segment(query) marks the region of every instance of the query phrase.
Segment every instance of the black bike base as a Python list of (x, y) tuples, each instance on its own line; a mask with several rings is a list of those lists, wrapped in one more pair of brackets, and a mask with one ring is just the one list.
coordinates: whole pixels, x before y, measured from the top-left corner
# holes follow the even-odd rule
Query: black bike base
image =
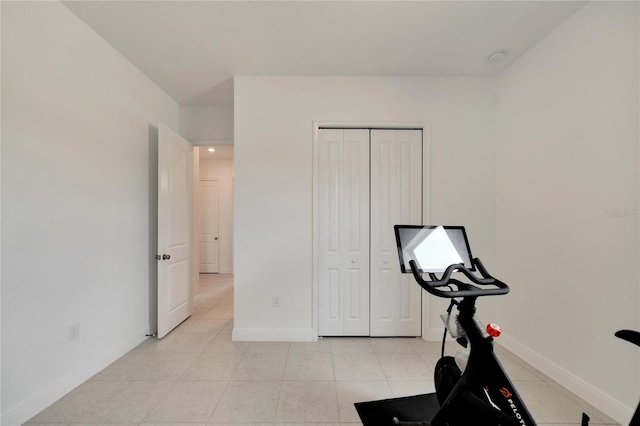
[(392, 419), (395, 417), (402, 421), (425, 422), (430, 422), (440, 407), (435, 393), (412, 396), (375, 401), (355, 403), (355, 407), (364, 426), (395, 426)]

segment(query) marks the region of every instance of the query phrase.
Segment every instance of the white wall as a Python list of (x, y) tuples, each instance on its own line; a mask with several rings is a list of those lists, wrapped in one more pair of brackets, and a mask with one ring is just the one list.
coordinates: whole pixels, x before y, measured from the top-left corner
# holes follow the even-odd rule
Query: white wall
[[(2, 372), (2, 424), (11, 425), (22, 423), (143, 340), (156, 318), (155, 254), (157, 219), (157, 122), (161, 122), (179, 131), (179, 106), (59, 2), (2, 2)], [(68, 326), (80, 323), (80, 340), (68, 343)]]
[[(496, 253), (497, 273), (513, 287), (510, 295), (500, 299), (496, 308), (506, 335), (500, 342), (554, 379), (623, 423), (627, 424), (640, 392), (640, 379), (637, 348), (612, 337), (616, 330), (626, 328), (639, 329), (639, 236), (638, 214), (639, 170), (638, 127), (639, 64), (638, 2), (593, 2), (588, 4), (512, 65), (497, 80), (497, 128)], [(620, 216), (611, 217), (609, 211), (620, 212)]]
[(223, 274), (228, 274), (233, 273), (233, 194), (234, 161), (231, 157), (231, 159), (200, 159), (200, 180), (219, 180), (219, 272)]
[(203, 106), (185, 105), (180, 107), (181, 135), (196, 145), (228, 145), (233, 144), (234, 134), (233, 106)]
[[(0, 367), (2, 364), (2, 358), (1, 331), (2, 321), (1, 308), (2, 304), (1, 300), (2, 276), (1, 272), (2, 270), (2, 260), (1, 249), (2, 245), (0, 242)], [(2, 169), (1, 165), (2, 163), (1, 159), (2, 121), (2, 108), (1, 106), (2, 102), (0, 102), (0, 189), (2, 186)], [(0, 423), (3, 411), (2, 408), (2, 389), (1, 376), (0, 379)], [(2, 4), (0, 4), (0, 47), (2, 42)], [(1, 227), (2, 222), (1, 217), (2, 207), (1, 209), (2, 202), (1, 189), (0, 191), (0, 240), (2, 233)], [(2, 57), (0, 53), (0, 82), (2, 79)], [(0, 101), (2, 98), (2, 86), (0, 83)], [(1, 368), (0, 373), (1, 375)]]
[[(494, 78), (477, 78), (235, 77), (235, 135), (235, 321), (234, 339), (309, 339), (312, 335), (312, 155), (313, 121), (390, 122), (429, 122), (431, 127), (431, 170), (425, 173), (425, 184), (431, 187), (430, 222), (438, 224), (462, 224), (467, 226), (474, 252), (492, 266), (494, 249), (495, 127)], [(281, 296), (281, 307), (273, 308), (271, 302), (274, 295)], [(432, 301), (439, 307), (433, 310), (434, 318), (441, 312), (442, 301)]]

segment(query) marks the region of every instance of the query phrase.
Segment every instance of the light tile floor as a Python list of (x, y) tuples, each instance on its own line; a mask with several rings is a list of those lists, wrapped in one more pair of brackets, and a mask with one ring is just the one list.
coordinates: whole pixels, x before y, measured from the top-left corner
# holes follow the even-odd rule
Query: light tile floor
[[(343, 426), (360, 424), (353, 402), (404, 396), (434, 391), (432, 375), (441, 344), (406, 338), (326, 338), (310, 343), (264, 342), (232, 342), (233, 314), (233, 277), (229, 275), (201, 275), (201, 296), (192, 316), (162, 340), (151, 338), (30, 420), (29, 425), (107, 425), (169, 424), (178, 426), (250, 424), (264, 426), (272, 425)], [(502, 363), (540, 425), (557, 426), (580, 424), (581, 412), (587, 411), (594, 425), (615, 425), (615, 422), (504, 349), (495, 346)]]

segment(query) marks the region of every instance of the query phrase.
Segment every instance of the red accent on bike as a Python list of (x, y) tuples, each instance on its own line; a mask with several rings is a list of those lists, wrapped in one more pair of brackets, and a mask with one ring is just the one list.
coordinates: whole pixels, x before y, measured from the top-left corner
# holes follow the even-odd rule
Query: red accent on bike
[(501, 329), (499, 325), (493, 323), (489, 323), (486, 327), (486, 330), (488, 334), (492, 337), (499, 337), (501, 333)]
[(504, 387), (500, 389), (500, 391), (505, 398), (510, 398), (513, 394), (506, 388)]

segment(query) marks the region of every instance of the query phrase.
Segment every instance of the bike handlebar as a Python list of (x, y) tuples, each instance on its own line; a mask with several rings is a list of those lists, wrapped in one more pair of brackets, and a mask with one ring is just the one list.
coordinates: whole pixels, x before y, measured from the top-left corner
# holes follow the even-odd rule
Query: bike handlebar
[[(409, 263), (414, 277), (420, 286), (430, 293), (436, 296), (445, 298), (468, 297), (473, 297), (508, 294), (509, 290), (508, 285), (490, 275), (482, 263), (479, 258), (474, 258), (472, 262), (476, 266), (483, 278), (478, 277), (462, 264), (454, 264), (449, 266), (445, 271), (441, 279), (433, 279), (436, 275), (432, 275), (432, 281), (424, 280), (415, 260), (411, 260)], [(461, 272), (475, 284), (466, 283), (450, 277), (452, 274), (457, 271)], [(451, 290), (447, 291), (439, 290), (438, 287), (450, 286), (452, 285), (456, 286), (458, 290)], [(493, 285), (498, 288), (489, 288), (485, 289), (477, 286)]]

